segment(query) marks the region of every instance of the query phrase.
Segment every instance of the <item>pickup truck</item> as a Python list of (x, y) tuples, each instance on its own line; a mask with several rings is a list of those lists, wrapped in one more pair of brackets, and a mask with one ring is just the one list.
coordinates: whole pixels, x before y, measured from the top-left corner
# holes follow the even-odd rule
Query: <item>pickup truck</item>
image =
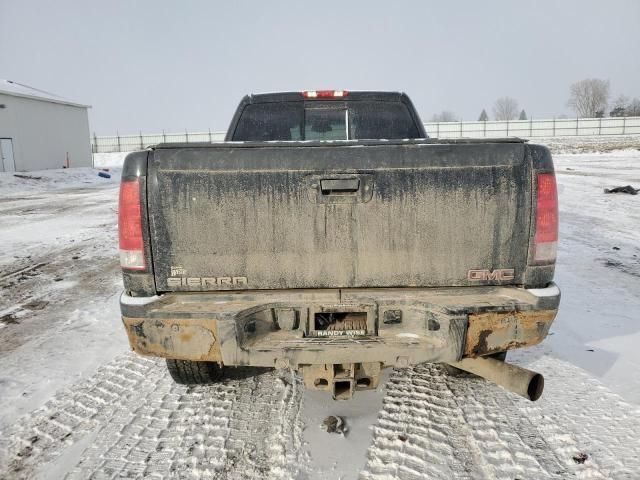
[(479, 375), (534, 401), (543, 393), (542, 375), (505, 362), (506, 351), (536, 344), (544, 339), (557, 313), (561, 293), (553, 281), (558, 229), (557, 195), (553, 163), (548, 149), (516, 138), (443, 140), (428, 138), (416, 111), (406, 94), (386, 92), (308, 91), (245, 96), (235, 114), (223, 143), (160, 144), (129, 154), (124, 162), (119, 202), (119, 240), (124, 289), (120, 302), (123, 321), (132, 349), (139, 354), (166, 358), (169, 374), (181, 384), (218, 382), (234, 365), (291, 369), (300, 373), (307, 388), (329, 391), (335, 399), (349, 399), (355, 391), (377, 388), (384, 367), (404, 368), (427, 362), (443, 363), (453, 372), (464, 371)]

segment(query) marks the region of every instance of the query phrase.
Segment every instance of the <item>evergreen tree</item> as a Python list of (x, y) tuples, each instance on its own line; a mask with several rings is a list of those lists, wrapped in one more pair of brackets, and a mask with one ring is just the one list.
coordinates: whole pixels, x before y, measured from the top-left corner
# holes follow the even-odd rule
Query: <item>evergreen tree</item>
[(520, 120), (527, 120), (527, 116), (525, 110), (523, 109), (520, 114), (519, 119)]
[(485, 109), (483, 109), (478, 119), (478, 121), (488, 121), (489, 118), (487, 114)]

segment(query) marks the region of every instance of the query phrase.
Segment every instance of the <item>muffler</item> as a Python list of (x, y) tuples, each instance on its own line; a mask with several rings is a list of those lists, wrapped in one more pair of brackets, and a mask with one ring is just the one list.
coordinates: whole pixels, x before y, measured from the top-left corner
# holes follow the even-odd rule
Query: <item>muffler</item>
[(450, 363), (451, 366), (479, 376), (523, 397), (532, 401), (539, 399), (542, 394), (544, 387), (544, 379), (541, 374), (525, 369), (521, 367), (488, 357), (479, 357), (475, 358), (465, 358), (457, 362)]

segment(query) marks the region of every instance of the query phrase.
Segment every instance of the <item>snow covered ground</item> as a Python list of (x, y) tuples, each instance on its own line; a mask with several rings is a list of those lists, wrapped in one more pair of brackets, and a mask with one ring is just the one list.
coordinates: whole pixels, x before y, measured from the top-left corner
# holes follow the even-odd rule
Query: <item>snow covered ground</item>
[[(588, 147), (565, 142), (550, 146), (557, 152), (600, 152), (555, 155), (561, 207), (561, 241), (556, 280), (564, 291), (560, 314), (544, 344), (515, 353), (510, 360), (545, 374), (547, 385), (542, 399), (532, 404), (479, 379), (446, 377), (436, 365), (388, 372), (379, 392), (359, 392), (351, 402), (334, 402), (319, 392), (304, 392), (299, 379), (289, 373), (239, 370), (235, 377), (215, 386), (185, 387), (170, 382), (162, 361), (131, 355), (119, 320), (118, 295), (121, 288), (116, 256), (116, 207), (120, 154), (97, 158), (96, 166), (116, 165), (111, 179), (100, 178), (92, 168), (29, 173), (39, 181), (0, 174), (0, 374), (0, 478), (80, 479), (89, 478), (337, 478), (392, 479), (396, 478), (537, 479), (549, 478), (640, 479), (640, 244), (640, 196), (603, 194), (603, 188), (630, 184), (640, 188), (640, 140), (629, 139), (636, 148), (613, 152), (606, 143), (590, 142)], [(345, 436), (323, 432), (319, 425), (328, 414), (344, 416), (349, 429)]]

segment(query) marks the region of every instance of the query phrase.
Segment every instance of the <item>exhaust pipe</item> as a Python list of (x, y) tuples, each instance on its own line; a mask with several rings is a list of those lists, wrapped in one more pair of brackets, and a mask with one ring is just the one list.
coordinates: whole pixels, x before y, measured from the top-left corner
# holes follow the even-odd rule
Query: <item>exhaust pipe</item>
[(498, 385), (531, 401), (535, 401), (539, 399), (542, 394), (544, 387), (544, 379), (541, 374), (489, 357), (479, 357), (475, 358), (465, 358), (457, 362), (449, 363), (454, 367), (468, 372), (484, 378)]

